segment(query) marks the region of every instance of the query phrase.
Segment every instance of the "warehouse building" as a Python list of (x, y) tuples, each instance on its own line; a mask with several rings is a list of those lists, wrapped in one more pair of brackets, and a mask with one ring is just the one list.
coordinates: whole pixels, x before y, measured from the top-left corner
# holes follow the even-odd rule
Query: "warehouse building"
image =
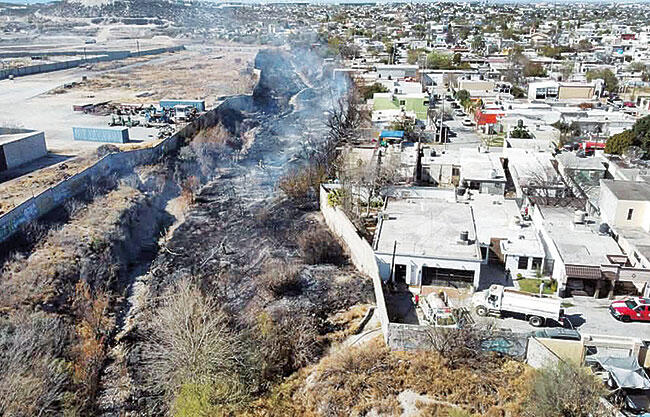
[(12, 128), (4, 128), (0, 127), (0, 171), (12, 169), (47, 155), (44, 132), (26, 129)]

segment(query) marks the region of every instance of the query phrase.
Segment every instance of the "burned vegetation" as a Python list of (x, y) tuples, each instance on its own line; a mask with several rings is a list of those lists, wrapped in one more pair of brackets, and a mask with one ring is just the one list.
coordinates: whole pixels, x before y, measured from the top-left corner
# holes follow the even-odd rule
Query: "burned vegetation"
[[(276, 186), (285, 171), (304, 168), (299, 121), (314, 126), (323, 115), (292, 98), (309, 87), (297, 74), (293, 57), (277, 52), (264, 52), (255, 62), (263, 69), (260, 81), (252, 97), (236, 98), (222, 108), (229, 117), (222, 120), (229, 139), (226, 143), (226, 154), (220, 155), (214, 168), (215, 178), (197, 191), (184, 220), (165, 243), (146, 275), (147, 301), (134, 318), (137, 325), (121, 340), (126, 354), (121, 364), (131, 380), (123, 402), (103, 405), (106, 411), (129, 409), (148, 415), (194, 415), (199, 400), (201, 413), (208, 415), (238, 414), (247, 410), (252, 402), (284, 378), (319, 359), (332, 343), (332, 335), (349, 325), (333, 318), (335, 314), (352, 306), (372, 302), (372, 284), (350, 265), (341, 246), (329, 233), (314, 205), (297, 204), (283, 196)], [(189, 145), (194, 158), (201, 158), (204, 149), (196, 141)], [(208, 143), (213, 132), (206, 133), (198, 141)], [(316, 78), (308, 81), (317, 85), (324, 80)], [(197, 345), (196, 339), (211, 340)]]
[[(87, 195), (67, 204), (51, 219), (24, 229), (21, 241), (4, 252), (0, 287), (0, 414), (16, 416), (47, 415), (197, 415), (197, 402), (207, 416), (242, 412), (284, 378), (315, 362), (337, 341), (344, 337), (362, 314), (340, 315), (351, 306), (361, 310), (372, 301), (372, 284), (349, 264), (343, 249), (328, 231), (316, 209), (317, 188), (312, 188), (300, 201), (288, 199), (278, 186), (286, 172), (305, 170), (328, 145), (327, 128), (323, 120), (332, 100), (323, 100), (321, 94), (339, 94), (326, 75), (305, 70), (310, 54), (264, 51), (255, 62), (262, 75), (253, 95), (229, 98), (216, 112), (215, 125), (200, 132), (156, 165), (141, 166), (89, 187)], [(314, 138), (307, 148), (302, 136), (307, 129)]]

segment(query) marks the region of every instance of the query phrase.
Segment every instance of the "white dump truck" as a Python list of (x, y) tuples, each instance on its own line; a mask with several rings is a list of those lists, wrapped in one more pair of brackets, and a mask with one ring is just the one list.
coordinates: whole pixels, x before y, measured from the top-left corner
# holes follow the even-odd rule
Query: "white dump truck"
[(447, 306), (443, 300), (436, 293), (431, 293), (423, 299), (421, 305), (424, 315), (426, 321), (433, 326), (437, 327), (458, 328), (458, 323), (456, 318), (453, 313), (451, 308)]
[(475, 307), (475, 311), (477, 315), (482, 316), (492, 315), (501, 316), (508, 313), (516, 317), (518, 316), (526, 319), (532, 326), (539, 327), (544, 325), (547, 319), (552, 319), (563, 325), (564, 313), (561, 304), (561, 299), (553, 296), (537, 295), (506, 288), (501, 285), (493, 285), (487, 290), (474, 294), (472, 301)]

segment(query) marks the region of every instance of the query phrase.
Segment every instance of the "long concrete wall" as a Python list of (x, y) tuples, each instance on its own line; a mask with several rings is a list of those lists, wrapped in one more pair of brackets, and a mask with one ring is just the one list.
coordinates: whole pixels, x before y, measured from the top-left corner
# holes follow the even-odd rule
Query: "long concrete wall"
[(359, 271), (367, 275), (372, 279), (376, 301), (376, 308), (375, 313), (379, 317), (385, 341), (388, 345), (389, 321), (381, 281), (377, 264), (374, 253), (371, 246), (364, 238), (360, 236), (356, 228), (348, 218), (343, 211), (336, 207), (330, 207), (327, 197), (328, 191), (322, 184), (320, 190), (320, 209), (330, 230), (344, 242), (347, 247), (352, 262)]
[[(23, 76), (56, 71), (77, 67), (83, 64), (117, 60), (133, 57), (149, 55), (153, 55), (184, 50), (184, 45), (172, 47), (146, 50), (137, 52), (121, 51), (112, 52), (105, 55), (100, 55), (82, 59), (75, 59), (53, 63), (27, 66), (23, 67), (0, 70), (0, 80), (7, 78), (11, 75), (15, 77)], [(41, 55), (37, 51), (29, 54), (32, 55)]]
[(34, 196), (0, 217), (0, 242), (6, 241), (24, 225), (43, 216), (69, 199), (85, 191), (92, 182), (116, 173), (123, 172), (139, 165), (155, 163), (165, 155), (177, 149), (183, 143), (186, 138), (191, 137), (199, 130), (216, 124), (217, 107), (200, 117), (154, 147), (108, 154), (86, 169)]

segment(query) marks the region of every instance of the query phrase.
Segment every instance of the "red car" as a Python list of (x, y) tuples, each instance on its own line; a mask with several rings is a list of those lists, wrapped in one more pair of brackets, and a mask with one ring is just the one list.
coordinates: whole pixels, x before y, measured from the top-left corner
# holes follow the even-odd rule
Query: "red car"
[(650, 321), (650, 298), (631, 297), (615, 301), (610, 304), (609, 310), (613, 317), (624, 322), (629, 322), (634, 320), (639, 321)]

